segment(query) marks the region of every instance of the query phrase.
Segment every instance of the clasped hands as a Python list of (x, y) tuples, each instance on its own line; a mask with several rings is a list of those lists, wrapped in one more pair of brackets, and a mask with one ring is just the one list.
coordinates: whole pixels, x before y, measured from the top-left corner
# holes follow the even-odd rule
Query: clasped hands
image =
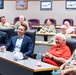
[(43, 57), (52, 58), (53, 56), (53, 55), (47, 52), (44, 54), (43, 53)]

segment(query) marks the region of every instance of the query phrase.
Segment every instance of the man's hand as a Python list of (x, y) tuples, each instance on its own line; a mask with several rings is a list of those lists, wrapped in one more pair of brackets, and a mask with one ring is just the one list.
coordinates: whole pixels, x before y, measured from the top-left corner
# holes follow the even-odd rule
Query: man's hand
[(54, 56), (52, 54), (48, 53), (46, 53), (46, 55), (48, 58), (52, 58)]
[(61, 75), (70, 74), (73, 70), (69, 68), (70, 69), (62, 70), (60, 74)]
[(6, 50), (6, 47), (5, 46), (1, 46), (0, 49), (2, 51)]
[(49, 53), (45, 52), (47, 53), (43, 54), (43, 57), (48, 57)]
[(47, 52), (44, 54), (43, 53), (43, 57), (52, 58), (53, 56), (53, 55)]

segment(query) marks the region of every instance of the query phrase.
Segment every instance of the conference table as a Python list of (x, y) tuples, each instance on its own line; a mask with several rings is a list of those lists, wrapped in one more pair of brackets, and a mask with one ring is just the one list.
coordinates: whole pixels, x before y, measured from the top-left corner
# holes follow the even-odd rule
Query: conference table
[[(3, 52), (0, 52), (0, 74), (3, 75), (35, 75), (39, 72), (46, 72), (44, 71), (48, 72), (53, 70), (57, 70), (59, 68), (57, 67), (52, 65), (39, 61), (35, 59), (29, 58), (24, 60), (20, 60), (16, 61), (14, 60), (14, 56), (13, 52), (7, 51)], [(38, 64), (36, 63), (41, 63), (41, 66), (40, 67), (36, 65)]]

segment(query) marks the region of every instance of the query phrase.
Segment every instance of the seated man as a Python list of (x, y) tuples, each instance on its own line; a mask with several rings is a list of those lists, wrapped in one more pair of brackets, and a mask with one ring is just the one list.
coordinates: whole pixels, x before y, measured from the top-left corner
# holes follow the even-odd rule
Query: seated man
[(64, 34), (66, 38), (71, 38), (71, 35), (66, 32), (67, 29), (65, 25), (61, 25), (60, 33)]
[(60, 68), (61, 74), (59, 75), (76, 75), (76, 49), (73, 53), (72, 57), (65, 63), (63, 65), (62, 64)]
[(8, 36), (6, 32), (0, 31), (0, 46), (6, 45), (6, 44), (8, 40)]
[(10, 23), (7, 22), (5, 16), (2, 16), (1, 18), (0, 27), (11, 27)]
[(15, 52), (13, 53), (20, 52), (24, 55), (22, 56), (28, 56), (33, 53), (33, 43), (31, 38), (25, 35), (27, 28), (27, 26), (23, 24), (20, 26), (19, 25), (18, 32), (18, 36), (13, 36), (7, 44), (5, 48), (5, 46), (0, 47), (3, 51), (6, 47), (6, 51), (7, 50), (11, 47), (11, 50), (9, 51)]
[[(67, 29), (65, 25), (61, 25), (60, 33), (64, 34), (66, 38), (71, 38), (71, 35), (66, 32)], [(50, 38), (49, 43), (55, 42), (55, 37), (54, 36)]]
[(25, 24), (27, 27), (27, 29), (29, 29), (29, 25), (27, 21), (26, 22), (23, 15), (21, 15), (19, 16), (19, 20), (20, 21), (16, 22), (15, 27), (15, 29), (18, 29), (21, 24)]
[(67, 45), (66, 44), (66, 38), (63, 34), (59, 33), (55, 35), (55, 39), (56, 45), (52, 47), (44, 54), (43, 53), (43, 57), (42, 61), (43, 61), (50, 64), (57, 66), (59, 66), (64, 63), (65, 63), (65, 60), (68, 60), (71, 56), (71, 51)]

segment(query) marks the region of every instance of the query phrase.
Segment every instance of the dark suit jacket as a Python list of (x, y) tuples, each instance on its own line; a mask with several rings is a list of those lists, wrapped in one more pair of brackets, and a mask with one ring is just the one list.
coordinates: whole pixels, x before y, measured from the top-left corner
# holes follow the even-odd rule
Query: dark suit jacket
[[(26, 56), (28, 56), (33, 53), (33, 43), (31, 38), (25, 35), (23, 39), (20, 51), (21, 52)], [(13, 52), (15, 47), (16, 41), (18, 37), (19, 36), (13, 36), (7, 44), (6, 47), (7, 51), (10, 47), (11, 48), (10, 52), (11, 50)]]
[(8, 40), (8, 36), (6, 32), (0, 31), (0, 46), (5, 45), (6, 45), (6, 44)]

